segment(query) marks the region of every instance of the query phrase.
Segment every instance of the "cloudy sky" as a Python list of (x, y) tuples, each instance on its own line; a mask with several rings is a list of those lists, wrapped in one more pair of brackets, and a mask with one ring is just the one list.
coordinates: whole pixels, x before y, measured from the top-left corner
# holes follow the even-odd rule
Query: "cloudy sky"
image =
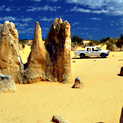
[(51, 25), (56, 17), (58, 18), (62, 18), (63, 20), (67, 20), (71, 25), (71, 35), (78, 35), (82, 38), (87, 40), (88, 39), (99, 40), (104, 37), (120, 37), (120, 34), (123, 34), (123, 0), (0, 0), (0, 23), (2, 24), (7, 20), (14, 22), (17, 29), (19, 33), (19, 38), (23, 38), (32, 39), (33, 37), (35, 22), (37, 21), (39, 22), (42, 29), (42, 34), (43, 38), (46, 38), (48, 32)]

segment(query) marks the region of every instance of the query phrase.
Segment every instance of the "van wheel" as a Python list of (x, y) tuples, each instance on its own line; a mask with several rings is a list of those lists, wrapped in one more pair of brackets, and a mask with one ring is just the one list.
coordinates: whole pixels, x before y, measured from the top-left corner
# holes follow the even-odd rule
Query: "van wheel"
[(104, 52), (102, 55), (101, 53), (101, 58), (106, 58), (106, 54)]
[(85, 54), (80, 54), (80, 58), (85, 58)]

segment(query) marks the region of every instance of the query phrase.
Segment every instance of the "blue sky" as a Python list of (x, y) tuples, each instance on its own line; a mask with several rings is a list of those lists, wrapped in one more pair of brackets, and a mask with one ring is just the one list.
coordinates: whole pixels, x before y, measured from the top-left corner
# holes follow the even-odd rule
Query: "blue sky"
[(123, 0), (0, 0), (0, 23), (2, 24), (7, 20), (14, 22), (17, 29), (19, 33), (19, 38), (23, 38), (31, 39), (33, 38), (35, 23), (37, 21), (39, 22), (42, 29), (42, 38), (46, 38), (48, 32), (51, 25), (56, 17), (58, 18), (62, 18), (63, 20), (67, 20), (71, 25), (71, 35), (77, 35), (84, 39), (88, 39), (99, 40), (106, 37), (116, 37), (116, 38), (120, 37), (120, 34), (123, 34)]

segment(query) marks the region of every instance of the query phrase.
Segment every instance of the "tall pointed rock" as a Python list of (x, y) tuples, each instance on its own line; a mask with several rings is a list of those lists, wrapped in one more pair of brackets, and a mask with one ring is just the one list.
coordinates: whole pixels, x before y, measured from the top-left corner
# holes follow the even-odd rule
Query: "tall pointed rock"
[(71, 81), (71, 37), (70, 28), (70, 24), (66, 21), (64, 21), (65, 35), (64, 50), (64, 58), (63, 56), (64, 60), (64, 69), (63, 78), (64, 82), (69, 81)]
[(43, 40), (42, 39), (41, 30), (40, 26), (38, 22), (36, 22), (35, 25), (34, 37), (33, 44), (31, 50), (31, 52), (28, 58), (27, 64), (27, 68), (25, 72), (25, 83), (32, 83), (40, 80), (44, 80), (46, 79), (45, 75), (46, 65), (46, 52)]
[(71, 47), (71, 41), (70, 28), (70, 24), (66, 21), (63, 22), (61, 18), (56, 18), (50, 28), (50, 30), (47, 36), (45, 43), (46, 48), (47, 52), (47, 63), (46, 70), (47, 76), (51, 78), (52, 81), (67, 82), (69, 82), (71, 79), (71, 59), (70, 55)]
[(9, 75), (13, 76), (15, 82), (18, 83), (23, 83), (22, 80), (23, 64), (22, 65), (21, 59), (19, 54), (18, 39), (18, 33), (15, 27), (14, 23), (7, 21), (5, 21), (4, 24), (0, 24), (0, 73), (7, 75)]

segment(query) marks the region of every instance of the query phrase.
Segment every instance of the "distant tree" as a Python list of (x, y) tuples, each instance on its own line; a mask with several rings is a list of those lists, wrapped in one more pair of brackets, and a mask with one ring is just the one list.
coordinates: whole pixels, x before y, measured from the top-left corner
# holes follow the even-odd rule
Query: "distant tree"
[(103, 38), (99, 41), (102, 43), (107, 43), (105, 42), (111, 39), (110, 37), (105, 37), (107, 38)]
[[(102, 42), (95, 40), (91, 40), (92, 44), (91, 46), (98, 45)], [(91, 43), (90, 42), (90, 44), (91, 44)]]
[(92, 41), (87, 45), (90, 46), (94, 46), (93, 41)]
[(19, 43), (23, 43), (21, 42), (26, 43), (28, 42), (28, 39), (19, 39)]
[(78, 36), (75, 36), (75, 35), (70, 39), (73, 41), (71, 42), (79, 45), (83, 45), (83, 39)]
[(25, 48), (25, 45), (28, 41), (28, 39), (19, 39), (19, 43), (22, 44), (22, 47)]
[(120, 39), (123, 40), (123, 35), (121, 33), (120, 35)]
[(121, 33), (120, 37), (116, 43), (116, 45), (118, 48), (122, 48), (123, 44), (123, 35)]

